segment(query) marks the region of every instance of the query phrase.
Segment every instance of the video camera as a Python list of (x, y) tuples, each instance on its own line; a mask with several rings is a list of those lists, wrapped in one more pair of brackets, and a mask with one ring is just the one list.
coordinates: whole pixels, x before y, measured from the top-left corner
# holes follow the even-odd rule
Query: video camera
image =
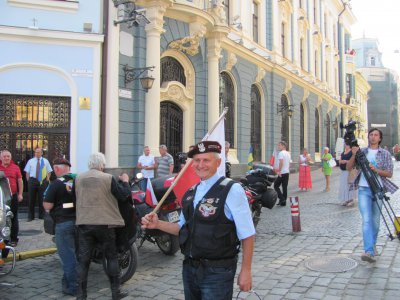
[(357, 140), (354, 133), (357, 128), (356, 125), (357, 124), (356, 121), (350, 121), (349, 123), (343, 126), (342, 122), (341, 124), (340, 122), (340, 128), (343, 129), (344, 127), (345, 131), (344, 140), (346, 144), (350, 145), (350, 147), (357, 146), (355, 147), (359, 147)]

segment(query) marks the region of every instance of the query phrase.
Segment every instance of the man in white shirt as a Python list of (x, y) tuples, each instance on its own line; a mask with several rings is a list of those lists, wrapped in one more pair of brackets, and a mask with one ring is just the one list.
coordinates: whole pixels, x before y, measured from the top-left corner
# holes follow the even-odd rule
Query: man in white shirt
[(137, 167), (139, 170), (140, 168), (143, 175), (143, 179), (140, 183), (140, 186), (143, 191), (145, 191), (147, 186), (147, 180), (151, 180), (154, 176), (155, 163), (155, 159), (153, 155), (150, 155), (150, 149), (148, 146), (144, 146), (143, 155), (140, 156), (138, 160)]
[[(278, 176), (274, 183), (274, 188), (278, 195), (279, 201), (278, 205), (282, 206), (286, 206), (287, 194), (287, 188), (289, 179), (290, 167), (290, 159), (291, 161), (290, 153), (286, 150), (287, 146), (286, 142), (282, 141), (278, 143), (278, 148), (280, 151), (278, 155), (278, 159), (279, 163), (277, 172)], [(282, 192), (280, 187), (282, 184)]]

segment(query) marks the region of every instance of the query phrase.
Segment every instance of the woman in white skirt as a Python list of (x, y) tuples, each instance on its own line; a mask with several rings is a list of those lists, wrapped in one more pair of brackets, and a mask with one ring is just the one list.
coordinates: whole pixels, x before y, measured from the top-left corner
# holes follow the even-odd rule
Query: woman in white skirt
[(351, 157), (352, 155), (351, 148), (350, 146), (346, 144), (345, 146), (345, 150), (341, 155), (341, 157), (339, 161), (339, 166), (341, 170), (341, 173), (339, 189), (339, 193), (338, 197), (341, 202), (341, 205), (346, 206), (353, 206), (354, 204), (354, 200), (356, 196), (355, 190), (350, 190), (349, 188), (350, 186), (348, 182), (349, 171), (346, 170), (346, 165), (348, 161)]

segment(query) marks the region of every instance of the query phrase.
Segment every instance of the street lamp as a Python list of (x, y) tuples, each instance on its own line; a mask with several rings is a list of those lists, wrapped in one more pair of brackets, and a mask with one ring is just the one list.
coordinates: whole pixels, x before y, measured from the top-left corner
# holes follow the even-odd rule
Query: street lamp
[(130, 0), (112, 0), (114, 4), (114, 6), (118, 8), (119, 12), (122, 12), (123, 15), (119, 16), (118, 21), (114, 21), (114, 25), (117, 25), (123, 23), (128, 23), (128, 28), (141, 26), (145, 26), (151, 22), (146, 18), (146, 16), (140, 12), (139, 13), (136, 9), (136, 4), (134, 3)]
[[(142, 88), (147, 92), (150, 88), (151, 89), (154, 82), (155, 78), (150, 75), (148, 75), (148, 71), (153, 71), (155, 67), (156, 66), (138, 68), (134, 68), (130, 67), (127, 64), (123, 67), (124, 75), (125, 88), (128, 83), (138, 79), (140, 80)], [(140, 77), (143, 73), (147, 72), (144, 76)]]
[(287, 116), (292, 117), (293, 113), (292, 107), (294, 107), (294, 105), (284, 104), (278, 104), (277, 102), (277, 113), (283, 115), (283, 114), (286, 110)]

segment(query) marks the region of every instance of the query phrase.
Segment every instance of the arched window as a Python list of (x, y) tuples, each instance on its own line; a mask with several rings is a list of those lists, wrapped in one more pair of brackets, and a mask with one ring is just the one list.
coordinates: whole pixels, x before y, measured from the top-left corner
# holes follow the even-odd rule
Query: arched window
[(251, 90), (251, 145), (253, 149), (253, 157), (255, 161), (261, 161), (262, 155), (261, 156), (262, 151), (261, 146), (261, 97), (260, 93), (258, 89), (255, 85), (252, 85)]
[[(326, 116), (326, 146), (330, 148), (332, 147), (330, 147), (331, 139), (331, 130), (330, 117), (328, 113)], [(330, 150), (332, 150), (331, 148)]]
[(301, 150), (305, 148), (305, 140), (304, 142), (305, 136), (305, 128), (304, 111), (304, 104), (300, 105), (300, 150)]
[(171, 57), (167, 56), (168, 57), (163, 57), (161, 60), (161, 76), (160, 85), (165, 82), (173, 81), (177, 81), (181, 83), (185, 86), (186, 86), (186, 77), (185, 75), (183, 66), (175, 59)]
[[(289, 117), (286, 110), (282, 114), (281, 133), (281, 140), (286, 142), (287, 144), (287, 150), (289, 151), (290, 148), (289, 143), (290, 145), (289, 136)], [(281, 105), (284, 107), (288, 107), (289, 104), (286, 95), (283, 94), (281, 97)]]
[(220, 97), (219, 102), (220, 112), (221, 114), (225, 106), (229, 108), (225, 119), (225, 138), (230, 144), (232, 148), (235, 148), (234, 139), (235, 110), (235, 95), (234, 86), (231, 77), (225, 72), (220, 73)]
[(318, 109), (315, 109), (315, 152), (320, 152), (320, 144), (319, 140), (320, 132), (319, 127), (320, 129), (320, 121)]

